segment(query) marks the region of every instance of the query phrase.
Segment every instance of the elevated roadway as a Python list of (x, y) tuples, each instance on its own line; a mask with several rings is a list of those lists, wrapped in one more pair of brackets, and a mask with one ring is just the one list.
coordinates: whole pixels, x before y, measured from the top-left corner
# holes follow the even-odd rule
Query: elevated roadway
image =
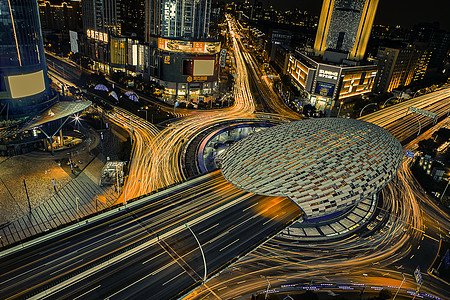
[(129, 205), (125, 213), (114, 214), (105, 219), (90, 220), (91, 225), (82, 224), (79, 228), (35, 242), (29, 246), (13, 248), (1, 254), (0, 293), (4, 299), (27, 298), (75, 299), (80, 296), (84, 299), (112, 298), (121, 299), (129, 297), (140, 298), (151, 295), (159, 299), (170, 299), (203, 283), (204, 267), (200, 249), (194, 237), (184, 224), (189, 224), (201, 244), (206, 258), (207, 278), (226, 267), (229, 263), (265, 241), (296, 218), (299, 212), (297, 207), (286, 198), (259, 196), (239, 190), (231, 185), (216, 171)]

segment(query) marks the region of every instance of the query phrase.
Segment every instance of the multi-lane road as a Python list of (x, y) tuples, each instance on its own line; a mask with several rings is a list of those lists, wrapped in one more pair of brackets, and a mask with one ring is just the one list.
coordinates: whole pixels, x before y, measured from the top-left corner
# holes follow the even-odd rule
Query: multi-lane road
[[(257, 66), (248, 53), (243, 52), (233, 20), (229, 20), (229, 30), (232, 37), (236, 69), (235, 105), (231, 108), (194, 114), (172, 123), (168, 128), (161, 130), (117, 108), (109, 117), (131, 131), (133, 138), (133, 159), (131, 164), (127, 198), (129, 199), (166, 186), (183, 182), (162, 196), (153, 196), (148, 204), (130, 209), (125, 213), (79, 229), (14, 254), (1, 257), (0, 293), (4, 298), (28, 296), (58, 298), (139, 298), (147, 294), (162, 299), (180, 295), (202, 284), (204, 268), (202, 256), (196, 240), (185, 224), (189, 225), (197, 237), (205, 253), (208, 278), (242, 255), (264, 241), (299, 215), (298, 208), (287, 199), (258, 196), (238, 190), (229, 184), (216, 172), (187, 182), (182, 171), (180, 156), (187, 141), (201, 131), (221, 121), (257, 118), (253, 96), (250, 90), (249, 76), (259, 76), (256, 70)], [(206, 283), (195, 294), (195, 298), (210, 295), (225, 298), (235, 297), (265, 287), (266, 283), (261, 276), (268, 275), (273, 284), (302, 280), (306, 277), (338, 282), (344, 280), (362, 281), (361, 273), (370, 272), (368, 280), (379, 284), (384, 282), (394, 286), (400, 284), (402, 268), (411, 268), (397, 262), (410, 258), (411, 244), (416, 247), (425, 232), (419, 203), (420, 191), (409, 185), (410, 177), (404, 169), (395, 181), (385, 189), (382, 210), (384, 214), (382, 230), (372, 233), (351, 235), (343, 240), (301, 245), (274, 239), (261, 246), (244, 259), (237, 262), (231, 272), (223, 274)], [(403, 102), (404, 107), (396, 106), (361, 119), (389, 128), (399, 139), (406, 129), (414, 130), (413, 115), (405, 117), (409, 105), (433, 111), (443, 115), (448, 104), (448, 89)], [(432, 292), (440, 286), (430, 279), (423, 288)], [(414, 279), (409, 276), (405, 286), (411, 287)], [(268, 88), (262, 94), (272, 97)], [(398, 134), (394, 133), (398, 127), (404, 127)], [(247, 66), (254, 70), (250, 73)], [(279, 105), (271, 104), (274, 109)]]
[[(28, 248), (1, 254), (0, 295), (5, 299), (28, 297), (60, 299), (74, 299), (78, 297), (85, 299), (112, 298), (146, 298), (151, 295), (158, 299), (167, 299), (191, 290), (194, 286), (202, 284), (204, 277), (204, 267), (202, 255), (195, 238), (197, 238), (205, 255), (208, 277), (223, 269), (231, 262), (263, 242), (295, 219), (299, 214), (298, 208), (287, 198), (258, 196), (233, 187), (216, 171), (171, 189), (161, 195), (150, 197), (148, 204), (140, 204), (123, 214), (113, 215), (90, 226), (86, 226), (46, 240)], [(195, 237), (186, 226), (186, 223), (194, 233)]]

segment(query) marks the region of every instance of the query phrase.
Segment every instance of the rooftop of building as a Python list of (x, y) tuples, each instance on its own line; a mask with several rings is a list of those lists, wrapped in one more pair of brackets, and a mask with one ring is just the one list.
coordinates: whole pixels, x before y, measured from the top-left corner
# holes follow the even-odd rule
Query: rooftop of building
[(325, 118), (323, 119), (309, 119), (277, 126), (255, 133), (244, 139), (237, 142), (219, 155), (223, 175), (231, 183), (240, 189), (260, 195), (289, 197), (302, 209), (307, 217), (314, 218), (347, 209), (377, 192), (396, 174), (402, 160), (403, 152), (401, 145), (389, 132), (373, 124), (358, 120), (335, 118)]

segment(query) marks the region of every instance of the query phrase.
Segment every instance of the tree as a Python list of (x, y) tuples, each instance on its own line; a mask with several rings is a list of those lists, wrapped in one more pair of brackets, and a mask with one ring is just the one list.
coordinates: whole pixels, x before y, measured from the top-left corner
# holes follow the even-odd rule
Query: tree
[(433, 137), (438, 146), (450, 140), (450, 129), (444, 128), (442, 128), (437, 131), (433, 133)]
[(307, 104), (304, 106), (303, 113), (304, 115), (308, 116), (312, 116), (316, 113), (316, 109), (313, 105), (309, 104)]
[(420, 141), (419, 140), (418, 147), (419, 151), (423, 152), (425, 154), (435, 157), (436, 153), (436, 148), (437, 150), (438, 144), (432, 139), (428, 139)]

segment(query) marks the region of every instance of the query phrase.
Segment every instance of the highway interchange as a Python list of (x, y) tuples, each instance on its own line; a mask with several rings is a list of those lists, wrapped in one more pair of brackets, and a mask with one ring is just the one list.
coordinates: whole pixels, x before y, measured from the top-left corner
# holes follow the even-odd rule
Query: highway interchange
[[(383, 190), (382, 221), (373, 232), (363, 229), (347, 237), (320, 243), (294, 243), (276, 237), (266, 240), (299, 216), (298, 207), (285, 198), (258, 196), (239, 190), (226, 182), (218, 171), (187, 181), (180, 158), (187, 143), (200, 132), (220, 121), (267, 118), (274, 115), (257, 113), (251, 86), (261, 91), (259, 97), (272, 100), (265, 102), (269, 112), (292, 118), (301, 118), (288, 109), (276, 95), (266, 80), (259, 80), (260, 75), (255, 59), (244, 49), (234, 21), (229, 19), (229, 29), (233, 45), (236, 70), (235, 106), (223, 110), (192, 113), (174, 122), (162, 130), (122, 109), (116, 108), (107, 117), (131, 132), (133, 139), (133, 155), (128, 179), (127, 200), (176, 184), (165, 193), (153, 195), (146, 205), (130, 204), (125, 212), (42, 243), (8, 257), (3, 253), (1, 259), (0, 294), (6, 298), (16, 298), (25, 296), (75, 299), (122, 298), (144, 298), (152, 294), (157, 300), (185, 295), (189, 298), (213, 298), (228, 299), (263, 290), (268, 286), (264, 276), (268, 276), (272, 286), (296, 282), (363, 282), (363, 272), (369, 275), (366, 279), (369, 284), (384, 286), (398, 286), (402, 280), (401, 271), (407, 277), (404, 288), (415, 288), (412, 272), (419, 262), (425, 274), (436, 252), (440, 237), (449, 232), (449, 217), (433, 203), (414, 180), (409, 170), (410, 159), (406, 159), (396, 179)], [(413, 106), (432, 111), (442, 117), (448, 113), (450, 95), (449, 88), (406, 101), (362, 118), (388, 129), (401, 141), (418, 132), (417, 116), (411, 113), (405, 117), (407, 108)], [(443, 283), (428, 275), (422, 289), (444, 299), (450, 297)], [(199, 247), (185, 223), (196, 233), (205, 253), (209, 278), (220, 273), (202, 285), (204, 266)], [(434, 120), (420, 117), (422, 127)], [(417, 141), (412, 141), (404, 147), (412, 150)], [(126, 201), (123, 192), (118, 202)], [(423, 255), (422, 251), (429, 251), (434, 255)]]

